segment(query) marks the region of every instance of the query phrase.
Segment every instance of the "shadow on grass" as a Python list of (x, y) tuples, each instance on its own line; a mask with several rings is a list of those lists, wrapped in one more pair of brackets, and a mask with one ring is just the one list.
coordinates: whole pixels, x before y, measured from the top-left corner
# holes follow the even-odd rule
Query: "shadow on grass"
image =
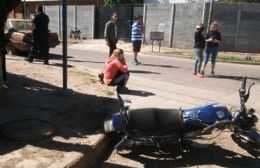
[(144, 165), (144, 167), (168, 168), (177, 167), (188, 167), (204, 165), (213, 166), (215, 165), (223, 167), (236, 168), (258, 168), (260, 164), (260, 160), (251, 157), (236, 153), (236, 152), (225, 149), (220, 146), (211, 144), (206, 148), (201, 148), (191, 147), (190, 152), (182, 154), (177, 150), (178, 146), (174, 145), (170, 146), (166, 146), (160, 149), (156, 148), (146, 147), (137, 147), (133, 149), (126, 152), (119, 154), (124, 157), (138, 162)]
[[(6, 92), (0, 94), (0, 125), (12, 121), (31, 119), (46, 121), (56, 128), (54, 136), (57, 136), (66, 139), (73, 137), (86, 137), (93, 134), (102, 133), (103, 131), (103, 123), (106, 118), (111, 116), (111, 114), (119, 110), (118, 100), (110, 98), (84, 94), (72, 91), (65, 94), (64, 93), (61, 88), (55, 86), (47, 83), (27, 78), (24, 76), (9, 74), (8, 78), (9, 88)], [(73, 144), (62, 142), (53, 141), (51, 138), (43, 141), (37, 140), (37, 142), (34, 141), (26, 142), (8, 140), (4, 137), (0, 135), (0, 155), (2, 155), (23, 147), (29, 144), (49, 149), (54, 149), (64, 151), (73, 151), (84, 152), (82, 151), (92, 148), (87, 145)]]

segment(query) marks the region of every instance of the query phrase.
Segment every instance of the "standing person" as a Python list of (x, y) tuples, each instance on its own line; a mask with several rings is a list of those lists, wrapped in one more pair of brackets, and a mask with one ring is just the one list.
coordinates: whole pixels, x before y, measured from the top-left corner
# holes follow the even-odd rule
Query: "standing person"
[(218, 32), (218, 27), (217, 22), (214, 21), (211, 25), (210, 28), (210, 32), (207, 33), (206, 38), (207, 45), (205, 53), (205, 59), (202, 71), (202, 75), (204, 75), (206, 66), (208, 62), (210, 56), (211, 54), (211, 73), (214, 77), (215, 73), (215, 69), (216, 59), (217, 57), (219, 44), (221, 43), (221, 35), (219, 31)]
[(204, 25), (201, 23), (197, 25), (196, 24), (196, 29), (194, 37), (194, 50), (196, 58), (195, 63), (195, 68), (193, 74), (194, 75), (198, 75), (200, 77), (204, 77), (201, 74), (201, 67), (203, 60), (203, 54), (205, 47), (205, 38), (203, 34), (202, 34), (204, 29)]
[(106, 85), (113, 86), (117, 86), (117, 92), (120, 93), (125, 93), (129, 91), (127, 87), (126, 86), (129, 76), (128, 66), (126, 64), (124, 56), (124, 53), (122, 49), (115, 49), (112, 54), (110, 58), (106, 61), (105, 66), (103, 73), (104, 73), (104, 78), (103, 80)]
[(109, 47), (109, 58), (113, 52), (117, 47), (116, 45), (118, 41), (118, 22), (117, 24), (118, 19), (118, 15), (115, 11), (111, 16), (111, 20), (107, 22), (105, 26), (104, 35), (106, 42), (106, 43)]
[(38, 55), (43, 58), (44, 58), (44, 64), (48, 64), (49, 56), (49, 31), (48, 27), (49, 23), (49, 17), (44, 13), (43, 12), (43, 5), (42, 7), (41, 5), (37, 7), (36, 12), (33, 18), (32, 23), (32, 36), (33, 34), (32, 42), (32, 46), (30, 50), (29, 54), (26, 60), (30, 62), (33, 62), (34, 57), (37, 55)]
[(131, 39), (133, 47), (134, 57), (133, 64), (135, 65), (142, 64), (138, 61), (137, 56), (138, 58), (138, 53), (140, 52), (142, 40), (143, 37), (142, 36), (144, 32), (143, 17), (140, 15), (136, 17), (136, 20), (132, 26), (132, 30)]

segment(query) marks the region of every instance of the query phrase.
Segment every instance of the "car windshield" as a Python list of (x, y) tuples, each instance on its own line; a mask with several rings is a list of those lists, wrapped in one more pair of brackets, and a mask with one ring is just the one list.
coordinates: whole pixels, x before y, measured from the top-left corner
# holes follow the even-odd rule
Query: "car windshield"
[(20, 21), (14, 20), (16, 21), (11, 21), (12, 23), (13, 28), (17, 30), (18, 31), (24, 31), (25, 30), (26, 31), (31, 30), (31, 22), (26, 20), (18, 20)]

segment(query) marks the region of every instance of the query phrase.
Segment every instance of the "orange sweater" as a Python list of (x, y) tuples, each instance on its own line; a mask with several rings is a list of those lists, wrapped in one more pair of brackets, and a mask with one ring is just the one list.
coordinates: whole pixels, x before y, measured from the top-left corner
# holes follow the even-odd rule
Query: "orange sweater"
[(114, 78), (118, 73), (119, 71), (125, 73), (129, 72), (128, 71), (128, 68), (126, 64), (117, 59), (108, 59), (105, 64), (106, 64), (104, 70), (104, 83), (108, 85), (109, 85), (109, 84)]

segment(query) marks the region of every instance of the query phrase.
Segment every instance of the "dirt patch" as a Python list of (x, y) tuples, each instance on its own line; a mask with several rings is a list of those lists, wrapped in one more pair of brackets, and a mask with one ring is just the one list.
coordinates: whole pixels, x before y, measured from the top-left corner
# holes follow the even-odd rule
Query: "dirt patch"
[(98, 83), (96, 77), (90, 74), (85, 70), (72, 67), (68, 69), (68, 87), (70, 90), (64, 93), (62, 89), (62, 68), (54, 65), (44, 65), (40, 62), (28, 63), (17, 57), (12, 57), (7, 58), (8, 82), (8, 89), (0, 93), (0, 125), (9, 122), (23, 120), (37, 120), (46, 122), (55, 128), (55, 135), (50, 138), (32, 141), (15, 141), (12, 139), (8, 139), (4, 136), (0, 134), (0, 167), (35, 167), (40, 168), (49, 166), (66, 155), (66, 153), (73, 152), (83, 153), (91, 147), (89, 136), (101, 133), (103, 132), (103, 121), (113, 113), (118, 110), (118, 102), (113, 93), (113, 88), (104, 87)]

